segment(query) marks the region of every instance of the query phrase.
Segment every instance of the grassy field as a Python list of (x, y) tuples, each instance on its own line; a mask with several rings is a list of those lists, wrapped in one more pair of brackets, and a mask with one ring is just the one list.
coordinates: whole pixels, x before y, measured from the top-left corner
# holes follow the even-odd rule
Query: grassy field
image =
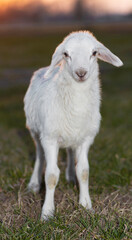
[[(119, 69), (101, 62), (102, 95), (102, 105), (101, 110), (102, 118), (101, 129), (89, 153), (90, 171), (90, 192), (95, 212), (94, 214), (87, 211), (78, 205), (78, 187), (67, 183), (65, 179), (65, 174), (66, 158), (65, 151), (60, 150), (59, 159), (59, 166), (61, 173), (59, 183), (56, 189), (55, 198), (56, 212), (54, 218), (47, 222), (41, 223), (40, 220), (41, 209), (45, 194), (44, 183), (40, 194), (36, 195), (27, 192), (26, 188), (33, 168), (35, 152), (33, 143), (28, 132), (25, 128), (25, 119), (23, 109), (23, 98), (27, 88), (26, 84), (19, 84), (19, 79), (16, 79), (15, 70), (20, 70), (24, 72), (28, 69), (35, 70), (50, 63), (51, 56), (55, 48), (65, 35), (63, 34), (52, 34), (34, 35), (34, 37), (27, 35), (1, 35), (0, 40), (0, 140), (0, 234), (0, 239), (26, 240), (39, 239), (79, 239), (104, 240), (131, 239), (131, 200), (131, 171), (132, 149), (132, 63), (131, 55), (132, 49), (131, 43), (132, 41), (132, 33), (113, 32), (111, 31), (103, 32), (95, 31), (95, 35), (101, 41), (123, 60), (124, 66)], [(1, 85), (3, 70), (10, 76), (10, 69), (14, 69), (14, 77), (16, 80), (16, 86), (9, 84), (6, 89), (2, 89)]]

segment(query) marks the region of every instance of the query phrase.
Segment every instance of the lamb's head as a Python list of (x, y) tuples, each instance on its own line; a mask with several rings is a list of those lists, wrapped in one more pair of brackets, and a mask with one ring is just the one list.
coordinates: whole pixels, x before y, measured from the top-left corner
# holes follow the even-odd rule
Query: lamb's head
[(88, 31), (78, 31), (80, 32), (75, 32), (67, 36), (61, 44), (56, 48), (55, 52), (52, 57), (52, 61), (50, 66), (49, 69), (46, 74), (47, 76), (53, 71), (54, 67), (62, 62), (63, 64), (64, 69), (78, 82), (83, 82), (93, 75), (94, 72), (98, 72), (96, 70), (98, 65), (97, 64), (97, 60), (98, 58), (113, 65), (118, 67), (123, 65), (122, 61), (107, 48), (101, 43)]

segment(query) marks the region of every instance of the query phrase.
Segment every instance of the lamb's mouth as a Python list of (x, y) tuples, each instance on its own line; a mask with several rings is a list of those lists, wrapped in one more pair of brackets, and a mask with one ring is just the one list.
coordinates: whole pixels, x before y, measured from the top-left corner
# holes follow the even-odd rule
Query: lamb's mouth
[(75, 80), (79, 83), (82, 83), (86, 81), (86, 78), (78, 78)]

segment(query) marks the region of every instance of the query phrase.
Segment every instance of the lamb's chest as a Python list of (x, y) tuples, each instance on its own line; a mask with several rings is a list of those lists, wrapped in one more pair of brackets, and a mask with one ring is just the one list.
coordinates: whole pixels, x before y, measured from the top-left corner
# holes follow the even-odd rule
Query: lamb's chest
[(54, 96), (50, 94), (53, 98), (49, 100), (50, 104), (45, 105), (47, 110), (43, 112), (47, 113), (46, 114), (43, 119), (45, 119), (44, 124), (45, 122), (45, 132), (50, 136), (58, 140), (60, 146), (65, 147), (76, 145), (83, 141), (87, 136), (95, 136), (95, 132), (97, 132), (98, 124), (99, 120), (98, 116), (99, 110), (99, 106), (96, 102), (95, 91), (86, 91), (83, 87), (82, 92), (79, 87), (73, 89), (71, 84), (70, 88), (69, 86), (62, 87), (64, 86), (59, 87), (57, 92)]
[[(58, 122), (59, 123), (58, 128), (58, 141), (60, 145), (68, 147), (72, 145), (76, 145), (80, 143), (89, 135), (89, 136), (93, 134), (94, 131), (95, 133), (95, 124), (96, 118), (95, 120), (93, 112), (92, 110), (88, 110), (88, 106), (86, 109), (80, 108), (82, 109), (77, 108), (76, 110), (74, 105), (74, 109), (70, 109), (65, 112), (62, 117)], [(70, 107), (68, 108), (71, 108), (71, 104)]]

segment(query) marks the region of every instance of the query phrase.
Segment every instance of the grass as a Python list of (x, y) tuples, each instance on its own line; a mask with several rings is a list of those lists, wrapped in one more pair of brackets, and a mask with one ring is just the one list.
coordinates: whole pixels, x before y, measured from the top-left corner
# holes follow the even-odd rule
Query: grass
[[(40, 194), (36, 195), (27, 192), (27, 184), (30, 178), (33, 167), (34, 151), (34, 147), (28, 132), (25, 128), (25, 119), (23, 109), (23, 99), (27, 86), (23, 85), (0, 90), (0, 134), (1, 138), (0, 149), (0, 163), (1, 167), (0, 172), (0, 239), (11, 239), (15, 240), (22, 239), (26, 240), (31, 239), (91, 239), (98, 240), (131, 239), (131, 168), (132, 150), (131, 146), (132, 138), (132, 123), (131, 125), (132, 113), (131, 109), (132, 103), (132, 83), (131, 79), (132, 71), (132, 65), (130, 52), (131, 48), (132, 34), (125, 35), (118, 32), (114, 33), (108, 32), (102, 34), (96, 31), (96, 36), (121, 58), (125, 63), (124, 67), (118, 69), (106, 64), (101, 64), (102, 94), (102, 105), (101, 109), (102, 117), (101, 129), (89, 153), (90, 171), (90, 193), (95, 211), (94, 214), (87, 211), (78, 205), (78, 187), (67, 183), (65, 179), (65, 175), (66, 157), (65, 152), (61, 150), (59, 156), (59, 165), (61, 172), (59, 183), (56, 190), (55, 197), (56, 212), (54, 218), (44, 223), (40, 222), (41, 209), (44, 198), (45, 191), (43, 186)], [(1, 36), (0, 41), (1, 63), (0, 61), (1, 70), (18, 69), (36, 69), (50, 63), (50, 58), (54, 48), (63, 37), (63, 33), (58, 35), (50, 35), (34, 36), (33, 41), (31, 36)], [(12, 55), (14, 56), (12, 62)]]

